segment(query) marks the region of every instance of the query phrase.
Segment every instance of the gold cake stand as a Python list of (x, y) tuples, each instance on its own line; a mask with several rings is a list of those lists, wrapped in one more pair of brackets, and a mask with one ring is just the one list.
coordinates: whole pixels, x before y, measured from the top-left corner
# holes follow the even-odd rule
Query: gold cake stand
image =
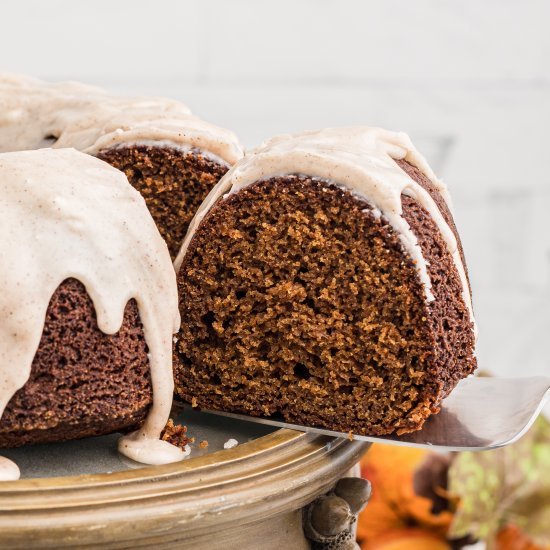
[[(177, 464), (153, 467), (142, 467), (121, 458), (115, 451), (116, 436), (4, 451), (3, 454), (16, 460), (21, 467), (24, 479), (0, 484), (0, 548), (156, 548), (192, 548), (196, 550), (219, 548), (260, 549), (269, 550), (310, 548), (302, 531), (302, 507), (330, 489), (360, 458), (371, 444), (250, 424), (185, 409), (176, 411), (189, 427), (189, 433), (209, 440), (208, 450), (195, 447), (190, 458)], [(223, 442), (233, 436), (241, 442), (236, 448), (223, 450)]]

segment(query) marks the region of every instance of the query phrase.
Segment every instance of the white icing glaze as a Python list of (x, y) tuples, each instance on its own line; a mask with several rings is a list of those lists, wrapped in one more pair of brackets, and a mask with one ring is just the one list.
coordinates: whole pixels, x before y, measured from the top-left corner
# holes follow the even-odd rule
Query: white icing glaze
[[(172, 402), (173, 382), (171, 359), (172, 336), (179, 328), (180, 320), (175, 275), (167, 248), (156, 227), (140, 194), (130, 186), (123, 173), (95, 158), (70, 149), (43, 150), (0, 154), (0, 287), (3, 291), (0, 296), (0, 415), (15, 392), (26, 383), (42, 333), (47, 307), (54, 292), (65, 279), (72, 277), (82, 282), (94, 304), (99, 328), (106, 334), (114, 334), (120, 329), (126, 305), (131, 298), (136, 299), (148, 349), (154, 400), (143, 427), (133, 435), (123, 438), (135, 441), (133, 447), (144, 448), (138, 453), (144, 460), (152, 461), (150, 449), (162, 447), (163, 462), (181, 460), (182, 452), (174, 446), (170, 451), (157, 440), (168, 419)], [(137, 456), (135, 448), (131, 456)]]
[[(90, 154), (121, 144), (145, 141), (153, 142), (164, 141), (203, 150), (221, 159), (230, 165), (243, 156), (242, 150), (236, 137), (232, 132), (208, 123), (194, 116), (184, 104), (174, 100), (156, 97), (122, 97), (112, 96), (98, 88), (73, 82), (49, 83), (17, 75), (1, 75), (0, 80), (0, 151), (30, 150), (45, 147), (64, 148), (71, 147)], [(48, 136), (54, 136), (55, 140), (48, 140)]]
[(468, 282), (455, 237), (429, 193), (397, 165), (395, 160), (405, 159), (427, 176), (438, 189), (451, 210), (452, 206), (447, 188), (434, 174), (423, 157), (416, 149), (407, 135), (378, 128), (360, 127), (334, 128), (293, 135), (283, 135), (272, 138), (251, 152), (229, 170), (207, 197), (191, 222), (188, 233), (174, 263), (178, 271), (187, 249), (201, 221), (217, 201), (258, 181), (281, 175), (301, 174), (330, 181), (345, 187), (364, 199), (385, 216), (400, 238), (404, 248), (413, 261), (425, 290), (427, 302), (434, 300), (426, 262), (415, 235), (402, 215), (401, 194), (411, 196), (426, 209), (436, 224), (452, 256), (462, 284), (462, 295), (475, 327)]
[(14, 462), (10, 460), (5, 457), (0, 457), (0, 481), (14, 481), (20, 479), (20, 471), (18, 466)]
[[(198, 151), (197, 148), (187, 144), (179, 144), (169, 140), (150, 140), (140, 139), (139, 141), (131, 142), (131, 141), (118, 144), (113, 147), (114, 149), (127, 147), (130, 146), (145, 146), (165, 148), (177, 151), (185, 154)], [(225, 166), (230, 167), (229, 163), (224, 159), (206, 150), (202, 149), (200, 153), (204, 158)]]
[(143, 433), (136, 431), (131, 434), (121, 437), (118, 444), (118, 449), (120, 453), (134, 461), (154, 465), (160, 465), (180, 461), (191, 453), (189, 446), (182, 449), (162, 440), (158, 439), (146, 438)]

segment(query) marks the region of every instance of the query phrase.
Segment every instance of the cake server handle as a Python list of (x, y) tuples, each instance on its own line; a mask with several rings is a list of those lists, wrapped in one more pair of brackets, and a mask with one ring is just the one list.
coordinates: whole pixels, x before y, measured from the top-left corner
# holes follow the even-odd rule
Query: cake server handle
[(213, 410), (207, 412), (232, 418), (301, 431), (372, 442), (455, 451), (477, 451), (494, 449), (512, 444), (525, 434), (541, 412), (550, 394), (550, 378), (544, 377), (514, 378), (470, 377), (461, 381), (451, 393), (442, 403), (440, 412), (431, 416), (425, 423), (421, 430), (400, 436), (393, 435), (373, 437), (332, 431), (317, 427), (288, 423), (278, 417), (255, 417), (247, 415)]

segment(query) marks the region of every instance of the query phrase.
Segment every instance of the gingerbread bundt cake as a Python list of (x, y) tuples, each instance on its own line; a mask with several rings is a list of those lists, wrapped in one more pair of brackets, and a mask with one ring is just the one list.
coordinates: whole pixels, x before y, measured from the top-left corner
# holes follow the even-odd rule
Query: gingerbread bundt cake
[(184, 458), (182, 451), (158, 439), (170, 413), (173, 388), (171, 361), (172, 335), (179, 327), (176, 279), (169, 253), (140, 195), (130, 186), (122, 173), (99, 160), (71, 149), (43, 150), (0, 154), (0, 258), (0, 343), (2, 358), (0, 365), (0, 447), (12, 447), (26, 444), (65, 440), (142, 427), (121, 439), (119, 449), (129, 457), (147, 463), (166, 463)]
[(187, 107), (178, 101), (162, 98), (132, 98), (112, 96), (100, 89), (72, 82), (51, 84), (20, 76), (7, 75), (0, 77), (0, 151), (15, 151), (47, 147), (60, 148), (71, 147), (98, 157), (124, 172), (130, 182), (142, 195), (173, 257), (177, 253), (194, 213), (210, 190), (242, 154), (240, 145), (232, 132), (207, 123), (192, 115)]
[(361, 127), (329, 130), (274, 138), (233, 166), (199, 209), (176, 260), (182, 321), (174, 352), (176, 393), (196, 406), (266, 416), (281, 414), (286, 421), (367, 435), (402, 433), (417, 430), (458, 382), (475, 369), (475, 330), (468, 280), (460, 241), (452, 218), (449, 194), (406, 135), (373, 128)]

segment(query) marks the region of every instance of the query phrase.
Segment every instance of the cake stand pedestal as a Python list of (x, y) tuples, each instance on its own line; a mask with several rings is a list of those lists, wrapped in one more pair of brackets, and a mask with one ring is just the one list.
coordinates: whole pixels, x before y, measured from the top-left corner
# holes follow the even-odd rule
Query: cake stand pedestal
[[(117, 436), (2, 452), (21, 465), (25, 479), (0, 484), (0, 548), (116, 548), (195, 549), (234, 548), (256, 550), (309, 549), (302, 527), (302, 508), (327, 491), (357, 463), (370, 444), (283, 429), (274, 430), (228, 420), (212, 415), (185, 410), (182, 414), (187, 420), (190, 435), (199, 434), (208, 436), (210, 452), (194, 450), (190, 458), (178, 464), (145, 468), (123, 461), (112, 448)], [(239, 446), (226, 450), (218, 450), (229, 437), (241, 438)], [(59, 477), (58, 472), (79, 473), (79, 469), (100, 472)], [(45, 462), (38, 468), (34, 465), (38, 462)]]

